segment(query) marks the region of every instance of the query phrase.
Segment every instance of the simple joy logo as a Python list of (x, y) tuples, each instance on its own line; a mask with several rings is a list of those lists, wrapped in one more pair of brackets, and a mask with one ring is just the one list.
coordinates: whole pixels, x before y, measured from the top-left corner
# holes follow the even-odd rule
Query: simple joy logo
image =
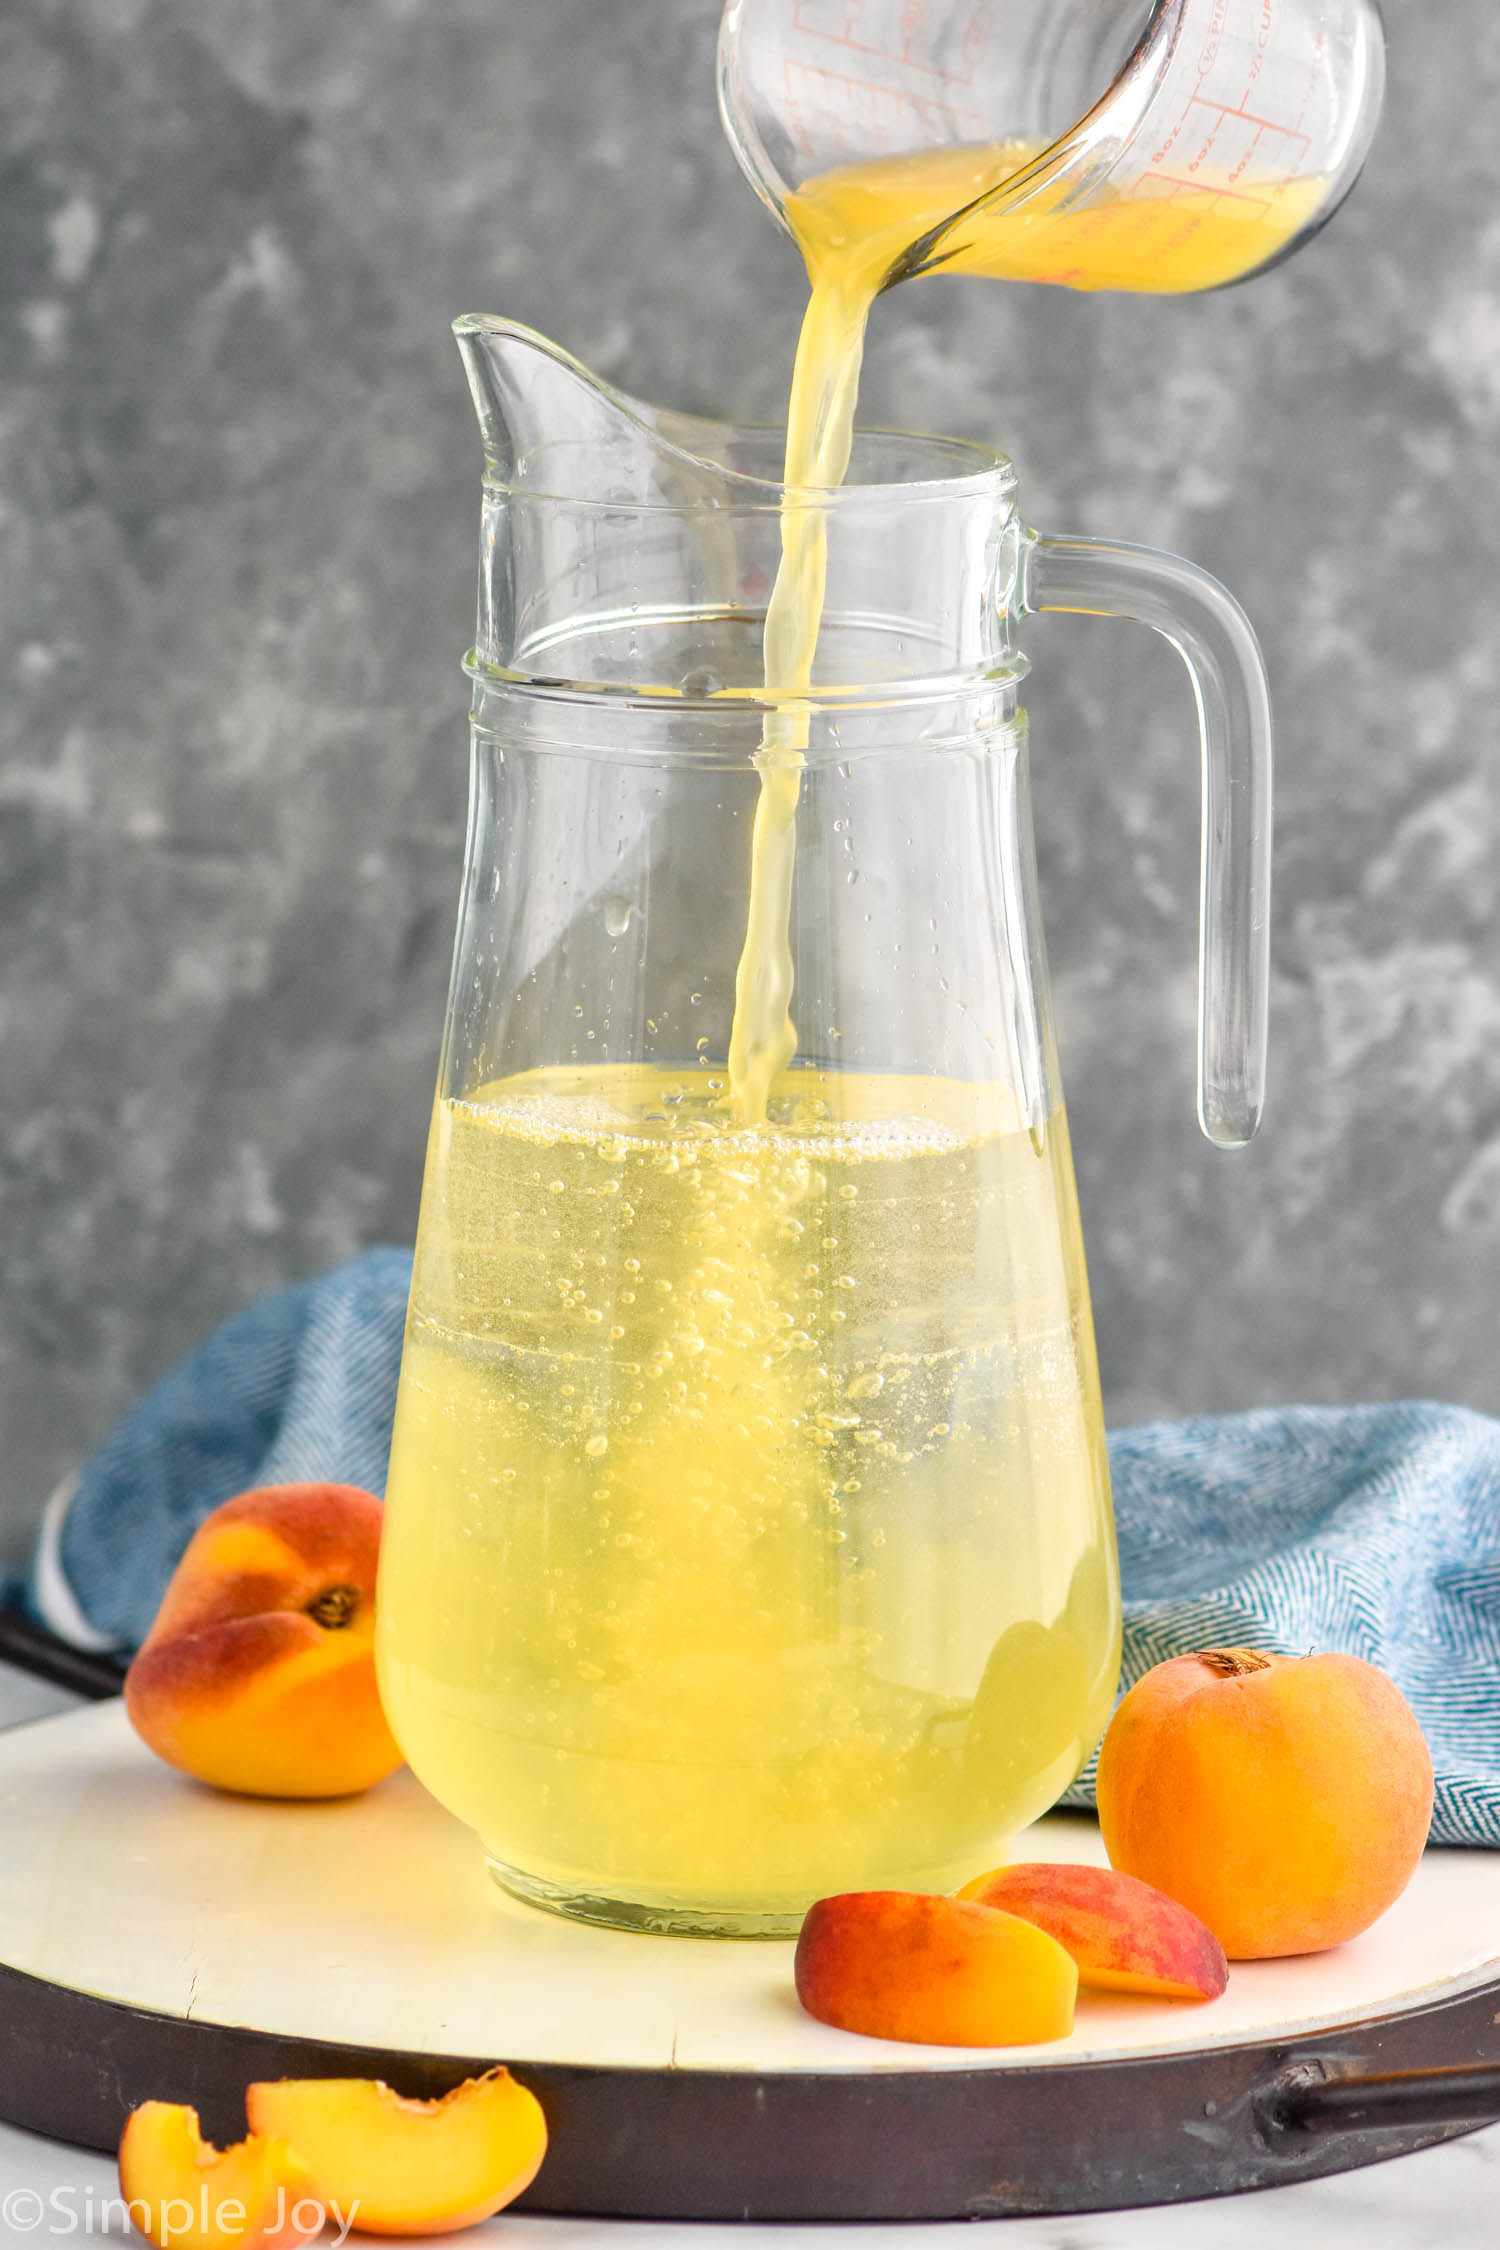
[[(6, 2240), (30, 2237), (130, 2238), (146, 2235), (168, 2250), (194, 2239), (211, 2239), (215, 2233), (231, 2239), (246, 2226), (246, 2205), (232, 2198), (216, 2198), (205, 2183), (196, 2198), (168, 2197), (159, 2204), (62, 2185), (45, 2192), (15, 2187), (0, 2198), (0, 2234)], [(293, 2199), (283, 2187), (268, 2232), (305, 2242), (331, 2226), (333, 2250), (340, 2250), (357, 2220), (359, 2201), (352, 2201), (346, 2213), (335, 2201), (308, 2196)]]

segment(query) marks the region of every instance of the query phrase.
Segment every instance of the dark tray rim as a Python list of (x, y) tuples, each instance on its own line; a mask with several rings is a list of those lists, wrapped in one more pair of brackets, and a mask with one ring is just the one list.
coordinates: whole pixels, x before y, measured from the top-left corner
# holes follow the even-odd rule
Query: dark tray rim
[[(769, 2072), (513, 2062), (549, 2117), (550, 2148), (540, 2176), (515, 2207), (558, 2215), (710, 2221), (946, 2219), (1074, 2213), (1209, 2197), (1322, 2176), (1452, 2139), (1484, 2120), (1384, 2123), (1375, 2130), (1307, 2130), (1291, 2098), (1311, 2084), (1494, 2062), (1500, 1974), (1457, 1994), (1296, 2035), (1132, 2057), (947, 2071)], [(113, 2151), (130, 2108), (149, 2098), (189, 2102), (219, 2144), (243, 2136), (245, 2084), (282, 2076), (380, 2076), (406, 2096), (431, 2097), (508, 2057), (415, 2053), (172, 2016), (67, 1987), (0, 1964), (0, 2119), (20, 2128), (84, 2148)]]

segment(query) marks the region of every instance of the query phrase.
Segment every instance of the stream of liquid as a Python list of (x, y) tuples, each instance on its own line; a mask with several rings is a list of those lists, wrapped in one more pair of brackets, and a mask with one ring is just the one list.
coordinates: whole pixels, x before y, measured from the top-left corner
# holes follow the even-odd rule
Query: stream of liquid
[[(1286, 182), (1274, 198), (1254, 200), (1212, 180), (1166, 193), (1128, 194), (1068, 210), (1044, 183), (1013, 208), (1000, 199), (971, 206), (1026, 170), (1043, 152), (1043, 144), (1017, 141), (988, 147), (947, 147), (846, 167), (813, 179), (788, 201), (785, 214), (804, 257), (812, 291), (798, 342), (790, 395), (784, 479), (787, 488), (838, 486), (848, 466), (866, 323), (873, 301), (914, 245), (941, 228), (926, 261), (937, 270), (1099, 289), (1176, 293), (1213, 287), (1257, 269), (1298, 233), (1323, 195), (1319, 180)], [(822, 616), (828, 546), (824, 511), (788, 503), (782, 516), (782, 558), (766, 614), (763, 676), (771, 709), (763, 736), (746, 934), (739, 965), (728, 1063), (732, 1114), (742, 1124), (764, 1118), (771, 1090), (796, 1052), (790, 924), (797, 810), (809, 719), (795, 703), (810, 687)]]
[[(1114, 1689), (1120, 1644), (1106, 1453), (1066, 1124), (1056, 1112), (1033, 1134), (1006, 1084), (796, 1070), (790, 923), (797, 809), (827, 559), (824, 510), (788, 504), (764, 636), (765, 721), (749, 909), (725, 1080), (688, 1067), (534, 1071), (440, 1100), (434, 1113), (391, 1458), (379, 1599), (381, 1692), (398, 1739), (427, 1788), (479, 1833), (502, 1880), (526, 1896), (606, 1921), (745, 1932), (794, 1928), (813, 1897), (855, 1887), (949, 1888), (992, 1862), (1012, 1832), (1055, 1800), (1099, 1736)], [(909, 246), (1035, 153), (1015, 147), (949, 151), (828, 174), (788, 209), (813, 285), (791, 385), (786, 484), (830, 488), (844, 479), (869, 306)], [(933, 248), (952, 269), (1105, 288), (1195, 289), (1263, 263), (1300, 221), (1283, 200), (1272, 230), (1205, 192), (1196, 211), (1123, 201), (1082, 214), (977, 210)]]

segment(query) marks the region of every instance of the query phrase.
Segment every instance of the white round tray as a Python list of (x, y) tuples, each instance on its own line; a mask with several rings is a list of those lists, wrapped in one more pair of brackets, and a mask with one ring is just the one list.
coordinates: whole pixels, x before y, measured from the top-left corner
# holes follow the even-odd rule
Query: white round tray
[[(512, 2065), (553, 2111), (553, 2149), (528, 2199), (534, 2208), (678, 2216), (917, 2217), (1012, 2209), (1077, 2209), (1211, 2192), (1338, 2168), (1439, 2137), (1431, 2128), (1380, 2143), (1267, 2133), (1264, 2092), (1291, 2063), (1334, 2072), (1485, 2060), (1500, 1999), (1500, 1861), (1482, 1852), (1430, 1851), (1398, 1905), (1358, 1941), (1319, 1957), (1235, 1966), (1226, 1995), (1204, 2007), (1082, 1993), (1073, 2035), (1045, 2048), (971, 2050), (893, 2045), (839, 2032), (805, 2017), (792, 1994), (791, 1945), (627, 1935), (569, 1923), (514, 1902), (488, 1879), (478, 1844), (403, 1772), (361, 1798), (313, 1805), (238, 1799), (200, 1788), (155, 1761), (112, 1701), (0, 1735), (0, 2116), (59, 2137), (112, 2146), (129, 2105), (148, 2096), (193, 2100), (221, 2133), (243, 2131), (237, 2099), (249, 2077), (377, 2072), (410, 2092), (432, 2092), (495, 2060)], [(1097, 1827), (1084, 1816), (1052, 1816), (1017, 1841), (1014, 1857), (1104, 1862)]]

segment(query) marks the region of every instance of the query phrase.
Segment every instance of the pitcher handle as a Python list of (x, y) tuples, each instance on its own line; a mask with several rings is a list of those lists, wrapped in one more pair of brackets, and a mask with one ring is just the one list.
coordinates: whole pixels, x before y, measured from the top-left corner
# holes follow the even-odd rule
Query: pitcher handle
[(1204, 1135), (1223, 1149), (1244, 1146), (1256, 1131), (1264, 1101), (1267, 1035), (1272, 779), (1271, 715), (1265, 666), (1255, 632), (1239, 603), (1219, 581), (1179, 556), (1123, 542), (1090, 538), (1053, 538), (1027, 530), (1020, 542), (1017, 601), (1020, 614), (1056, 611), (1133, 618), (1160, 632), (1181, 654), (1193, 686), (1199, 719), (1202, 771), (1198, 1016), (1198, 1116)]

